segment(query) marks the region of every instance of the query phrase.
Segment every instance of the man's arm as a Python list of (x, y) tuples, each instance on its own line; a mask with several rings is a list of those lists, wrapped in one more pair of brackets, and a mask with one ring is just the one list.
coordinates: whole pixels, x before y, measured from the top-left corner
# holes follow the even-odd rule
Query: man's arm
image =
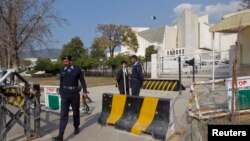
[(142, 87), (143, 86), (144, 76), (143, 72), (142, 67), (140, 64), (138, 67), (139, 75), (141, 86)]
[(87, 93), (87, 88), (85, 78), (82, 71), (80, 69), (79, 72), (80, 70), (79, 74), (80, 72), (79, 76), (79, 80), (80, 80), (83, 91), (83, 93)]
[(60, 85), (59, 90), (59, 94), (61, 94), (62, 90), (62, 86), (63, 88), (62, 83), (63, 79), (62, 74), (61, 70), (62, 71), (61, 69), (60, 71), (60, 76), (59, 87)]
[(116, 80), (118, 84), (122, 78), (123, 73), (122, 70), (123, 69), (119, 69), (117, 73), (116, 74)]

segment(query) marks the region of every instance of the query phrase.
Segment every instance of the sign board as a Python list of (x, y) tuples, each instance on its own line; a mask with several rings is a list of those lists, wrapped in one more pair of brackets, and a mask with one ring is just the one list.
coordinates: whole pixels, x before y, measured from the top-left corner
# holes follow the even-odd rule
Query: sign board
[(58, 97), (58, 99), (59, 99), (57, 104), (59, 105), (59, 109), (57, 110), (60, 110), (61, 104), (60, 106), (61, 102), (61, 99), (59, 93), (59, 86), (44, 86), (44, 90), (45, 102), (45, 106), (48, 108), (50, 108), (51, 103), (50, 105), (49, 101), (50, 103), (49, 97), (51, 96)]
[[(238, 77), (237, 80), (237, 84), (238, 90), (250, 90), (250, 76), (245, 76), (247, 77)], [(232, 84), (233, 86), (232, 78), (228, 79), (226, 79), (225, 83), (227, 96), (228, 100), (228, 109), (231, 110), (231, 106), (232, 94)]]

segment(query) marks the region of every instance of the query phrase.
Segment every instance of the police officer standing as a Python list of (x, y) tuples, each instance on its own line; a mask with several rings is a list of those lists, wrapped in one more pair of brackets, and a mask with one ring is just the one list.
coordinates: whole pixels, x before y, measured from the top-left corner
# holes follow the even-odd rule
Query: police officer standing
[(140, 90), (143, 85), (143, 81), (144, 77), (141, 64), (138, 61), (138, 59), (136, 55), (132, 55), (130, 58), (132, 65), (132, 73), (130, 77), (131, 77), (131, 83), (132, 95), (135, 96), (139, 96)]
[(53, 138), (54, 141), (63, 141), (63, 137), (65, 129), (67, 125), (68, 119), (69, 109), (70, 105), (71, 105), (73, 112), (74, 133), (74, 134), (78, 134), (79, 132), (80, 118), (79, 112), (80, 113), (79, 109), (80, 105), (80, 100), (79, 89), (78, 84), (79, 86), (79, 81), (81, 82), (81, 86), (83, 90), (83, 94), (86, 95), (87, 93), (86, 83), (82, 72), (80, 68), (72, 64), (71, 60), (71, 56), (66, 56), (62, 58), (64, 66), (60, 71), (60, 86), (59, 91), (61, 98), (61, 111), (59, 129), (59, 134), (58, 136)]
[(126, 61), (122, 61), (121, 64), (121, 68), (117, 71), (116, 76), (116, 80), (118, 84), (118, 88), (121, 95), (122, 94), (129, 95), (130, 91), (129, 93), (129, 76), (127, 68), (127, 63)]

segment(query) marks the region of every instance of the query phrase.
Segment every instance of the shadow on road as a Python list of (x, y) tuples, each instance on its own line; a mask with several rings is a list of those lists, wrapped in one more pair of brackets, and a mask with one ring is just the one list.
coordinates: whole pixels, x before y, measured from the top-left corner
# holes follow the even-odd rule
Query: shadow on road
[[(97, 113), (85, 119), (85, 123), (84, 124), (80, 126), (80, 133), (85, 129), (96, 123), (98, 121), (98, 117), (99, 118), (101, 113)], [(67, 140), (68, 140), (74, 137), (75, 136), (73, 132), (72, 134), (69, 134), (71, 135), (64, 139)]]

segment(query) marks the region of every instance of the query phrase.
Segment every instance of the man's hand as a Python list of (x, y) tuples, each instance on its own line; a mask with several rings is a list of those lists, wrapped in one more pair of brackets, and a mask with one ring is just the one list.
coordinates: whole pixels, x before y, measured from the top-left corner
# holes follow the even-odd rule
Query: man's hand
[(86, 98), (88, 93), (83, 93), (82, 95)]

